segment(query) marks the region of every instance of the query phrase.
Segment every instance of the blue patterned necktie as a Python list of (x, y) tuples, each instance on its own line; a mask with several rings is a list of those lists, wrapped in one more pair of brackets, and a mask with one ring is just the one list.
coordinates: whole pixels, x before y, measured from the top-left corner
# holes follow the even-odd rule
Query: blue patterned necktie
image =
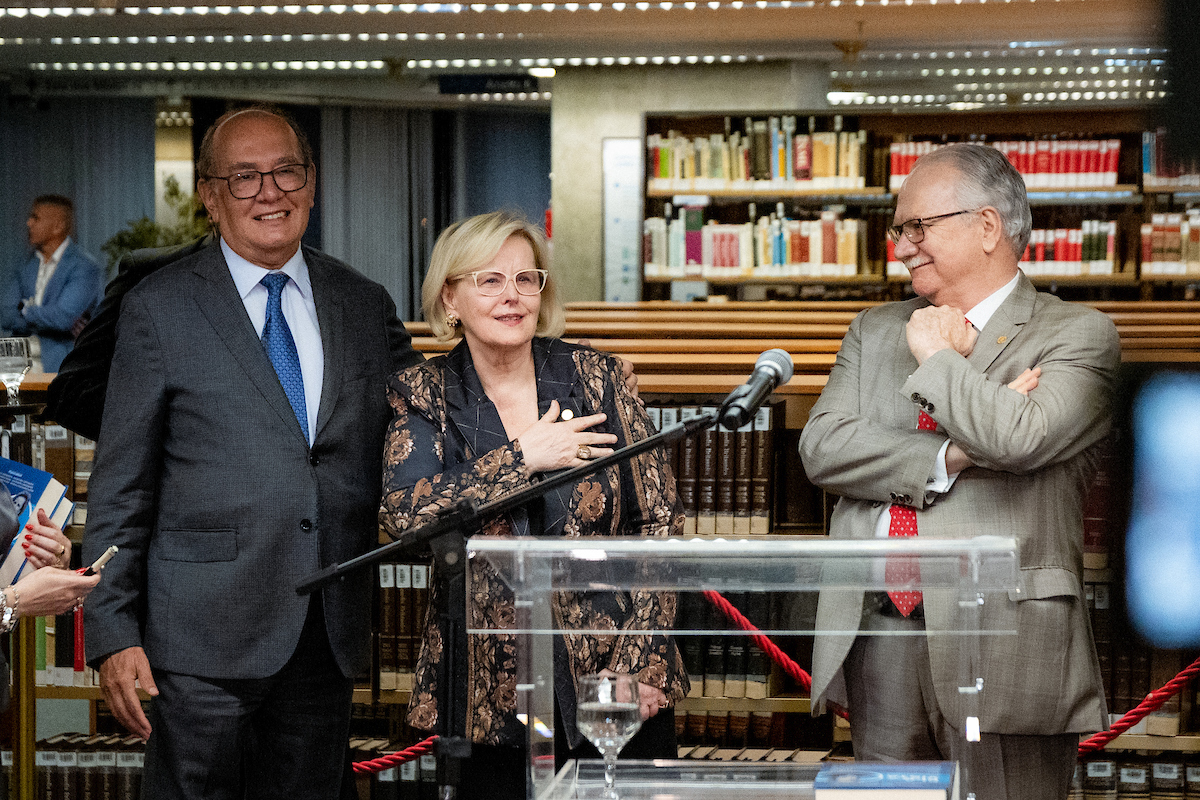
[(273, 365), (307, 442), (309, 438), (309, 431), (303, 381), (297, 348), (283, 313), (281, 303), (282, 291), (290, 277), (281, 273), (270, 273), (260, 281), (267, 288), (269, 295), (266, 310), (266, 320), (261, 337), (261, 341)]

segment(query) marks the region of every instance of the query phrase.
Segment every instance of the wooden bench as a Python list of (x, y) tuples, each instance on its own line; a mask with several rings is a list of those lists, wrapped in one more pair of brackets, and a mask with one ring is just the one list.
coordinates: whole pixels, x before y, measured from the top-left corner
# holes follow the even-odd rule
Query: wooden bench
[[(652, 301), (639, 303), (573, 303), (568, 305), (566, 339), (588, 338), (596, 348), (616, 354), (633, 363), (644, 393), (725, 393), (746, 380), (760, 352), (779, 346), (792, 356), (796, 374), (780, 394), (819, 394), (848, 326), (859, 311), (876, 303), (849, 301), (814, 301), (695, 303)], [(1200, 364), (1200, 302), (1113, 302), (1091, 303), (1114, 321), (1120, 334), (1123, 360), (1129, 363)], [(424, 322), (406, 323), (419, 350), (429, 354), (449, 351), (451, 344), (433, 341)]]

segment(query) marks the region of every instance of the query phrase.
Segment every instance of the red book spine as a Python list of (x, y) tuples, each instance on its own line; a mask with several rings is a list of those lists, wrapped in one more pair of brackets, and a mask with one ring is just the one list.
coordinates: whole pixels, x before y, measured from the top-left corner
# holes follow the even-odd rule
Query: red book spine
[(1100, 159), (1101, 154), (1100, 141), (1088, 141), (1085, 161), (1086, 183), (1089, 186), (1101, 185), (1102, 181)]
[(1053, 171), (1053, 165), (1051, 148), (1052, 144), (1050, 141), (1038, 141), (1036, 144), (1036, 150), (1034, 156), (1034, 173), (1037, 179), (1036, 186), (1043, 187), (1048, 185), (1049, 177)]
[(1004, 153), (1012, 165), (1020, 172), (1021, 170), (1021, 160), (1019, 146), (1019, 142), (1004, 142), (1003, 147)]
[(1065, 182), (1065, 177), (1068, 172), (1068, 154), (1067, 143), (1055, 140), (1051, 142), (1051, 167), (1054, 177), (1049, 185), (1056, 186), (1062, 186)]
[(1081, 161), (1081, 150), (1082, 142), (1073, 140), (1067, 143), (1068, 147), (1067, 154), (1067, 172), (1076, 182), (1068, 185), (1078, 185), (1078, 178), (1082, 172)]
[(837, 257), (837, 237), (836, 220), (832, 219), (822, 219), (822, 264), (836, 264), (838, 260)]
[(86, 665), (84, 653), (84, 628), (83, 611), (82, 607), (77, 607), (74, 612), (74, 623), (73, 627), (74, 645), (74, 653), (73, 672), (82, 673), (85, 669)]

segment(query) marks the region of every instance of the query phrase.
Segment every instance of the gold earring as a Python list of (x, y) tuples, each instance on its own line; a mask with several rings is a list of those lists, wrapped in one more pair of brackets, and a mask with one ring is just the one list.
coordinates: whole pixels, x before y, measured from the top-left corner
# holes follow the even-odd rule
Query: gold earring
[(459, 319), (453, 312), (448, 312), (445, 319), (446, 325), (451, 328), (456, 328), (459, 324)]

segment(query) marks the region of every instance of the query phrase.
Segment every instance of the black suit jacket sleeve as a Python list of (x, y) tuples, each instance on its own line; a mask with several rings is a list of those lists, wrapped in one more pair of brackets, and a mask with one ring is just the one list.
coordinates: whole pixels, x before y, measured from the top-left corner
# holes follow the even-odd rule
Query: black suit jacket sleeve
[(81, 332), (72, 351), (67, 354), (49, 387), (45, 416), (87, 438), (98, 440), (110, 367), (115, 353), (117, 322), (124, 296), (144, 278), (166, 265), (214, 243), (214, 237), (207, 236), (181, 246), (133, 251), (120, 260), (116, 277), (107, 285), (104, 297), (97, 312)]
[(389, 294), (387, 301), (388, 318), (386, 323), (388, 340), (393, 362), (393, 371), (399, 371), (420, 364), (425, 360), (423, 355), (412, 349), (411, 336), (397, 316), (395, 305)]

